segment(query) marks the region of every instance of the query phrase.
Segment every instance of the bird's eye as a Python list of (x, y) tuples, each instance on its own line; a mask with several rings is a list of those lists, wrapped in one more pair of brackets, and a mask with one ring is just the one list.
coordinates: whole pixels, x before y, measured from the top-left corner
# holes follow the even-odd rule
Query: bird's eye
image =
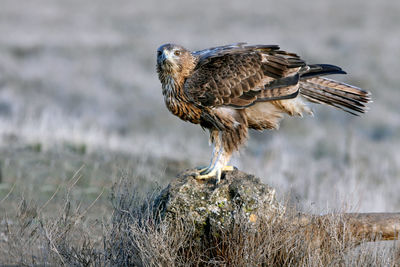
[(175, 57), (176, 56), (180, 56), (181, 55), (181, 51), (177, 50), (174, 52)]
[(157, 51), (157, 56), (161, 56), (162, 52), (161, 51)]

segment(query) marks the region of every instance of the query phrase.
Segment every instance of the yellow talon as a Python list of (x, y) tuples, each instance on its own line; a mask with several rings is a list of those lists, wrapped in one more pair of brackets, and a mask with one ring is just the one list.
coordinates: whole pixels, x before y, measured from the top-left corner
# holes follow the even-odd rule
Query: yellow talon
[(213, 169), (207, 173), (201, 174), (203, 173), (199, 173), (196, 177), (195, 175), (195, 179), (202, 180), (207, 180), (213, 178), (215, 178), (217, 181), (217, 185), (220, 181), (221, 175), (221, 169)]
[(209, 167), (205, 166), (197, 166), (199, 167), (195, 167), (195, 168), (198, 172), (199, 173), (205, 172)]
[(222, 169), (222, 171), (234, 171), (235, 169), (235, 167), (233, 166), (224, 166)]
[(217, 181), (217, 185), (220, 181), (222, 172), (231, 171), (233, 171), (235, 168), (232, 166), (225, 166), (221, 168), (212, 168), (214, 169), (204, 168), (202, 169), (198, 168), (199, 172), (198, 171), (198, 175), (195, 176), (195, 179), (202, 180), (207, 180), (211, 178), (215, 178)]

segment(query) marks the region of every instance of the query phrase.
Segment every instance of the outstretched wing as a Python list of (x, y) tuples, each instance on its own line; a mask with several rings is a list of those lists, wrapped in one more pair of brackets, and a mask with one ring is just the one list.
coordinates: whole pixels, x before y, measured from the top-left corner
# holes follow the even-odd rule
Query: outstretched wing
[(218, 47), (198, 51), (192, 54), (198, 58), (198, 62), (192, 75), (186, 79), (184, 86), (184, 90), (189, 99), (198, 105), (205, 106), (231, 106), (237, 108), (244, 108), (250, 106), (259, 101), (267, 101), (292, 98), (296, 97), (299, 91), (298, 83), (300, 76), (300, 70), (307, 67), (305, 63), (295, 54), (289, 53), (279, 50), (279, 47), (275, 45), (246, 45), (242, 43)]

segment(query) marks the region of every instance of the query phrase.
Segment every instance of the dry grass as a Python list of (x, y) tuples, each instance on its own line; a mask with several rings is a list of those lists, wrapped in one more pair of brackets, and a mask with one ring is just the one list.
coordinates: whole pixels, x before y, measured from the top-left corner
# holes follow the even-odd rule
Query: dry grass
[(395, 245), (389, 247), (369, 246), (351, 246), (348, 237), (337, 233), (337, 225), (342, 223), (341, 217), (327, 215), (320, 223), (321, 227), (307, 230), (293, 223), (296, 212), (292, 211), (281, 220), (272, 225), (260, 220), (254, 225), (241, 220), (236, 221), (230, 230), (222, 229), (218, 232), (201, 239), (195, 237), (193, 225), (184, 223), (180, 218), (168, 223), (157, 216), (157, 208), (152, 204), (159, 191), (159, 189), (148, 195), (138, 192), (132, 184), (123, 179), (114, 185), (110, 198), (112, 205), (112, 216), (102, 221), (92, 221), (86, 218), (88, 210), (94, 206), (83, 208), (69, 199), (70, 191), (66, 192), (65, 203), (53, 218), (43, 217), (39, 208), (25, 200), (20, 201), (17, 214), (12, 217), (4, 217), (1, 226), (0, 258), (2, 264), (16, 264), (30, 266), (41, 264), (76, 266), (395, 266), (399, 251)]

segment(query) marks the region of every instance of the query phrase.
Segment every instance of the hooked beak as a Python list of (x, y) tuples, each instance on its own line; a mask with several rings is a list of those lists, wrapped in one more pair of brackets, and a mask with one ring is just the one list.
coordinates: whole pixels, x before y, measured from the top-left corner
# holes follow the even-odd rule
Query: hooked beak
[(166, 51), (164, 49), (163, 52), (161, 54), (158, 58), (158, 63), (163, 65), (167, 59)]

